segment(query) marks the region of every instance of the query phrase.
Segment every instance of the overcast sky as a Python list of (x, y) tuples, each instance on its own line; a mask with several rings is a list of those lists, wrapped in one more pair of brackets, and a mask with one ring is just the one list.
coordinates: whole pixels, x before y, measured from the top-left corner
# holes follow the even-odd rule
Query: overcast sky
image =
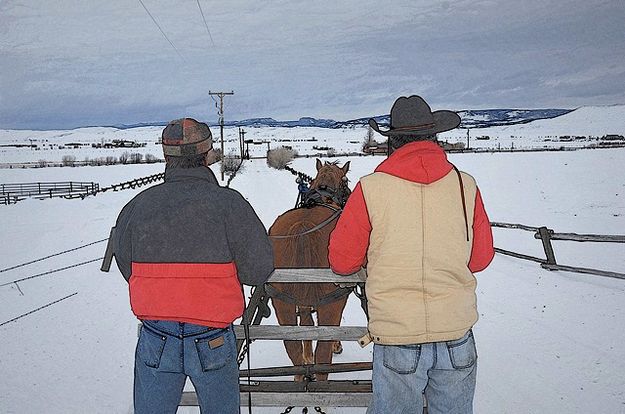
[(165, 121), (189, 115), (208, 122), (216, 119), (216, 111), (208, 91), (235, 91), (235, 95), (224, 98), (226, 120), (267, 117), (284, 120), (306, 116), (343, 120), (388, 113), (396, 96), (420, 94), (436, 109), (533, 108), (572, 108), (580, 106), (625, 103), (625, 2), (584, 0), (465, 0), (453, 1), (293, 0), (255, 1), (169, 0), (0, 0), (0, 128), (43, 129)]

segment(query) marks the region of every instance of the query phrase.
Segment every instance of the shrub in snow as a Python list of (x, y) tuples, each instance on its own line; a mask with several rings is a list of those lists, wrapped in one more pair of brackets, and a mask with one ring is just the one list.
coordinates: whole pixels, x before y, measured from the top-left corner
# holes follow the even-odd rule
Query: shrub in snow
[(239, 169), (241, 164), (241, 159), (235, 156), (232, 152), (222, 158), (221, 163), (221, 171), (229, 175), (236, 173)]
[(282, 169), (290, 163), (297, 155), (297, 151), (289, 148), (284, 147), (280, 147), (275, 149), (267, 151), (267, 163), (270, 167), (278, 169)]

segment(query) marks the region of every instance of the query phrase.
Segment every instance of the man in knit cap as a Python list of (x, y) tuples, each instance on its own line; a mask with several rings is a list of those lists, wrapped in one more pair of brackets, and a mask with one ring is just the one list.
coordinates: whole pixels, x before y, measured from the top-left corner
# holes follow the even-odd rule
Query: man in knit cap
[(248, 202), (237, 191), (219, 186), (214, 174), (208, 167), (216, 159), (208, 126), (189, 117), (170, 122), (162, 133), (163, 151), (166, 159), (165, 182), (145, 190), (132, 199), (121, 211), (109, 242), (109, 250), (114, 256), (120, 271), (129, 283), (130, 301), (133, 313), (143, 322), (136, 350), (134, 392), (135, 414), (176, 413), (187, 376), (194, 385), (201, 411), (208, 413), (239, 413), (239, 373), (236, 357), (236, 341), (231, 323), (242, 315), (244, 304), (242, 285), (262, 285), (273, 270), (273, 253), (265, 228)]
[(421, 97), (414, 95), (397, 99), (391, 110), (389, 130), (381, 130), (375, 120), (368, 121), (372, 128), (388, 137), (392, 154), (376, 168), (375, 172), (360, 179), (349, 199), (330, 239), (329, 260), (332, 269), (338, 274), (352, 274), (365, 265), (367, 269), (366, 290), (369, 316), (368, 333), (361, 341), (362, 346), (374, 341), (373, 362), (373, 397), (368, 413), (421, 413), (424, 393), (427, 399), (429, 414), (471, 414), (476, 379), (477, 357), (472, 328), (478, 318), (476, 303), (476, 280), (473, 274), (486, 268), (494, 256), (491, 228), (475, 181), (470, 175), (459, 171), (448, 161), (445, 153), (436, 142), (436, 134), (456, 128), (460, 123), (460, 117), (453, 111), (433, 111)]

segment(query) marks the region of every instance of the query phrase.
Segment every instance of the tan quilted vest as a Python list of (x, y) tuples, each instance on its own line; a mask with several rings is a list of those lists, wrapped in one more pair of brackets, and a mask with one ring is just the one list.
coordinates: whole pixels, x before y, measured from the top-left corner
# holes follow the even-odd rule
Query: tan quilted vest
[(398, 345), (444, 341), (461, 338), (478, 319), (476, 304), (476, 279), (468, 268), (472, 243), (472, 228), (477, 184), (470, 175), (462, 173), (469, 233), (468, 242), (460, 189), (460, 179), (453, 168), (446, 176), (430, 184), (421, 184), (378, 172), (365, 176), (360, 180), (372, 228), (368, 252), (366, 291), (369, 305), (369, 336), (375, 343)]

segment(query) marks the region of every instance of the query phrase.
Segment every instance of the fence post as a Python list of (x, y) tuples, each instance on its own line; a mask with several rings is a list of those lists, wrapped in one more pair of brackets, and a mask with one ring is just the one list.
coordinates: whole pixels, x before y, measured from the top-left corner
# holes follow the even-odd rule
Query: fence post
[(546, 264), (549, 265), (557, 265), (555, 256), (551, 242), (551, 234), (553, 231), (543, 226), (538, 229), (538, 235), (540, 235), (547, 261)]

